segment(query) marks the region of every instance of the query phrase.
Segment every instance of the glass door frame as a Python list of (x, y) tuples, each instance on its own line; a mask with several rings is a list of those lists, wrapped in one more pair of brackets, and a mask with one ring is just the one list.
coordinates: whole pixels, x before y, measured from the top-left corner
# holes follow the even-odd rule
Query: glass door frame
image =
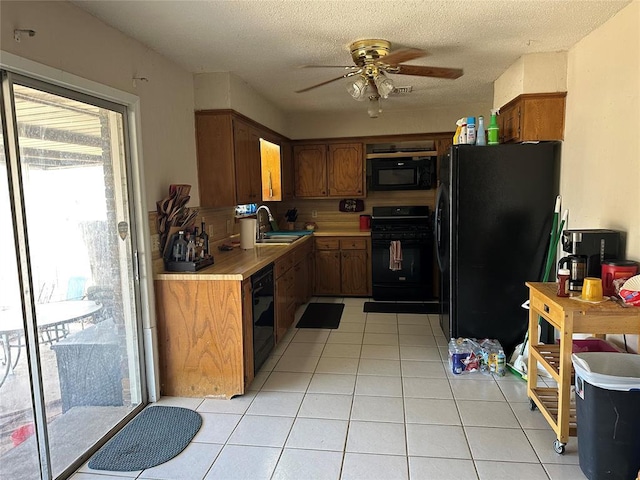
[(60, 475), (65, 477), (71, 474), (150, 401), (155, 401), (159, 398), (157, 352), (155, 336), (155, 317), (151, 265), (151, 247), (142, 168), (139, 103), (138, 97), (1, 51), (2, 85), (0, 95), (4, 96), (2, 105), (8, 105), (3, 115), (7, 122), (2, 121), (9, 185), (10, 201), (14, 216), (13, 234), (16, 240), (19, 282), (21, 290), (28, 358), (32, 360), (29, 368), (32, 385), (32, 401), (42, 478), (52, 478), (47, 431), (46, 415), (35, 316), (35, 299), (32, 285), (21, 171), (15, 114), (12, 95), (12, 81), (58, 95), (73, 92), (73, 97), (83, 102), (83, 96), (90, 103), (99, 105), (108, 101), (108, 108), (112, 109), (114, 103), (122, 107), (123, 118), (125, 163), (129, 204), (130, 233), (131, 237), (134, 291), (133, 299), (137, 314), (139, 363), (135, 370), (139, 376), (141, 388), (140, 404), (108, 432), (105, 437)]

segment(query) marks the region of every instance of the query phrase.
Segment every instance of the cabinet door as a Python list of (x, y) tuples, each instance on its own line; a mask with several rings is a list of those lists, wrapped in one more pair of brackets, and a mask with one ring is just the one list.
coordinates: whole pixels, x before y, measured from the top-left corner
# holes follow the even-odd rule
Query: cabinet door
[(553, 94), (534, 96), (528, 96), (523, 99), (522, 108), (520, 141), (564, 140), (564, 127), (565, 97), (563, 93), (554, 95)]
[(321, 197), (327, 195), (327, 174), (326, 161), (327, 149), (326, 145), (320, 144), (312, 145), (298, 145), (294, 147), (295, 190), (295, 197)]
[(348, 196), (364, 196), (364, 174), (362, 148), (362, 144), (358, 143), (353, 144), (330, 144), (327, 159), (327, 175), (328, 195), (341, 197)]
[(341, 291), (340, 250), (317, 250), (315, 257), (315, 293), (321, 295), (339, 295)]
[(274, 294), (275, 298), (275, 329), (276, 343), (280, 341), (286, 332), (288, 327), (287, 323), (288, 311), (288, 295), (289, 285), (287, 272), (286, 272), (275, 280), (275, 290)]
[(521, 108), (520, 102), (500, 112), (499, 118), (500, 120), (500, 134), (502, 143), (516, 142), (520, 141), (520, 130)]
[(282, 196), (283, 200), (290, 200), (294, 198), (295, 191), (294, 188), (294, 170), (292, 146), (290, 142), (282, 142), (281, 147), (282, 169), (281, 167), (282, 189)]
[(204, 112), (196, 112), (195, 117), (198, 176), (201, 207), (216, 208), (236, 205), (233, 129), (231, 116)]
[(341, 253), (341, 267), (342, 293), (345, 295), (367, 295), (368, 291), (368, 256), (366, 250), (343, 250)]
[(234, 146), (236, 181), (236, 198), (237, 204), (257, 203), (261, 201), (261, 194), (260, 158), (259, 133), (254, 129), (245, 123), (238, 120), (234, 120)]

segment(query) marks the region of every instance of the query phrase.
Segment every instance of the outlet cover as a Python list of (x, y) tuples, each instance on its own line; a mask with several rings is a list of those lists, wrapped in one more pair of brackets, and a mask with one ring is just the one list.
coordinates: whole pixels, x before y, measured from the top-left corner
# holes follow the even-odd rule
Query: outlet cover
[(214, 232), (213, 225), (209, 225), (208, 228), (208, 234), (210, 238), (212, 238), (214, 234)]
[(233, 232), (233, 227), (232, 222), (231, 220), (227, 220), (226, 223), (226, 233), (228, 234), (232, 234)]

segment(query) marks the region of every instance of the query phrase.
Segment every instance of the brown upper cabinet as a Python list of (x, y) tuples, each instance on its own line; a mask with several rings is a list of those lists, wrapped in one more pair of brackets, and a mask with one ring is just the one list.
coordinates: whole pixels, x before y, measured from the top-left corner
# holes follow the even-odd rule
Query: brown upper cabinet
[[(281, 156), (287, 160), (287, 148), (290, 168), (290, 143), (282, 148), (283, 138), (263, 127), (229, 110), (218, 111), (196, 111), (195, 118), (199, 186), (200, 196), (200, 206), (211, 208), (233, 206), (238, 204), (257, 203), (262, 201), (261, 159), (260, 152), (260, 137), (281, 146)], [(293, 175), (289, 174), (285, 180), (289, 182), (289, 193), (293, 190), (291, 185)]]
[(500, 143), (514, 143), (528, 141), (563, 140), (566, 91), (557, 93), (525, 94), (520, 95), (500, 108), (498, 119), (500, 130)]
[(312, 144), (301, 144), (294, 146), (293, 153), (295, 180), (295, 196), (299, 198), (306, 197), (314, 198), (325, 197), (361, 197), (365, 196), (364, 184), (365, 180), (363, 149), (362, 143), (316, 143)]
[(236, 186), (236, 198), (237, 204), (259, 203), (262, 199), (261, 190), (260, 137), (260, 132), (255, 128), (237, 119), (233, 119), (233, 126), (234, 152), (235, 164)]

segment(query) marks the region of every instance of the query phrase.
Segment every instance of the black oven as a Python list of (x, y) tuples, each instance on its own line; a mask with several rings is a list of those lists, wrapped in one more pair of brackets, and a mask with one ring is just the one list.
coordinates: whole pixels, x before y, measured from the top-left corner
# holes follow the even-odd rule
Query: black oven
[(379, 158), (370, 160), (371, 174), (371, 180), (369, 188), (372, 190), (387, 191), (392, 190), (421, 190), (430, 189), (435, 187), (435, 157), (418, 157), (416, 158), (408, 157), (406, 158), (383, 159)]
[[(428, 206), (412, 206), (410, 207), (373, 207), (371, 225), (372, 255), (372, 292), (374, 300), (387, 301), (424, 301), (433, 299), (433, 236)], [(398, 241), (403, 260), (397, 265), (398, 269), (391, 269), (391, 244)]]
[(273, 268), (271, 264), (253, 275), (251, 278), (252, 285), (253, 315), (253, 328), (254, 372), (257, 372), (269, 356), (275, 345), (274, 324), (275, 317), (274, 312), (274, 291)]

